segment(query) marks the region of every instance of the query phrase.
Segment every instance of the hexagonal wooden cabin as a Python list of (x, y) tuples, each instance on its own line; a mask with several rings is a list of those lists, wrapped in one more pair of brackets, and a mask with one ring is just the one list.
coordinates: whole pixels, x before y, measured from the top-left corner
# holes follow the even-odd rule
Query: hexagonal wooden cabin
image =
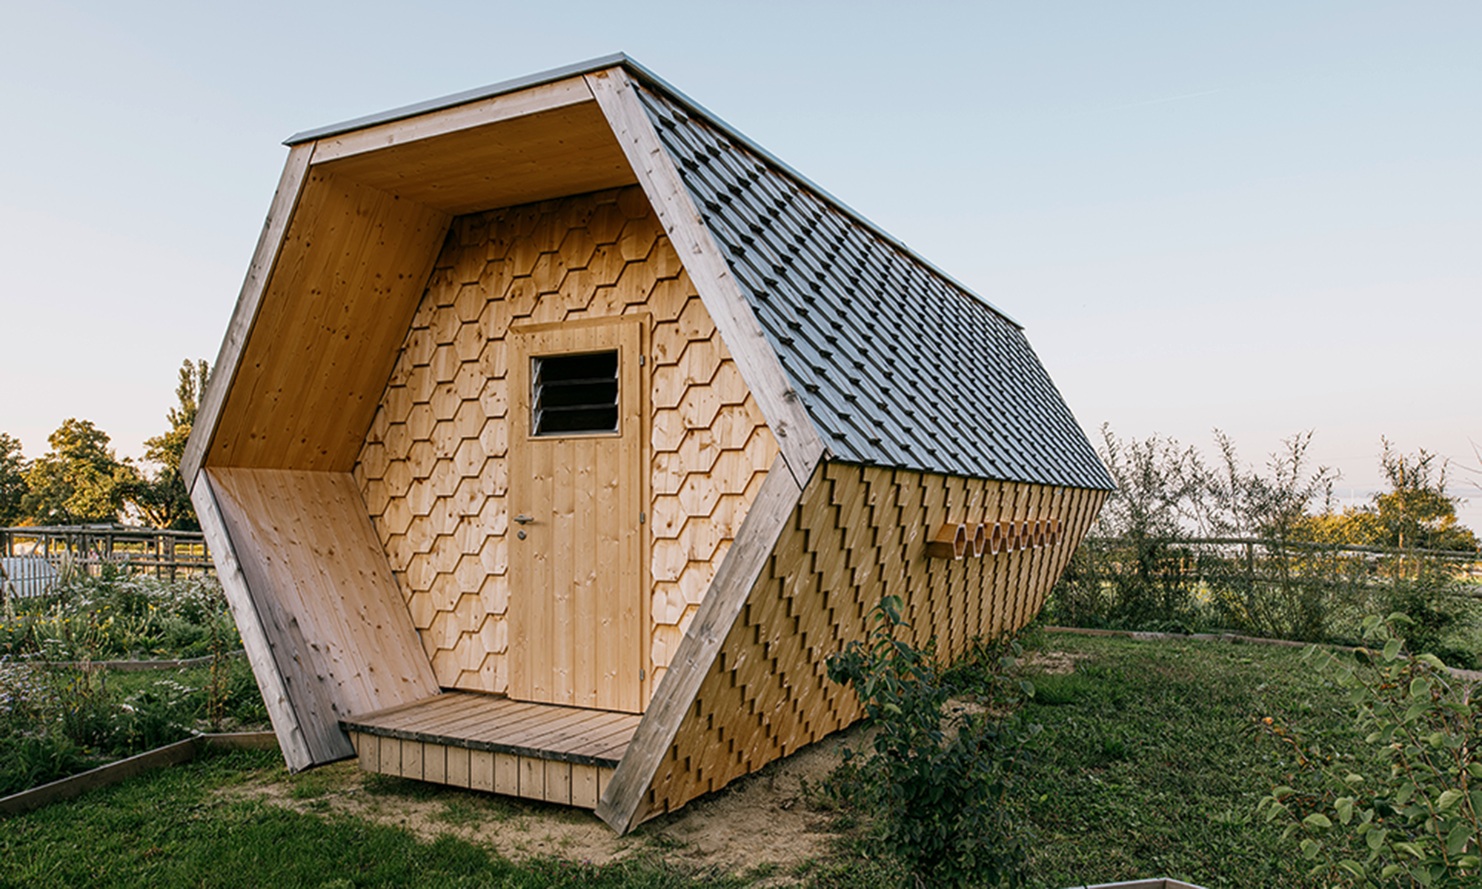
[(629, 59), (616, 56), (296, 136), (184, 459), (187, 478), (287, 762), (295, 770), (356, 755), (366, 769), (591, 808), (621, 832), (854, 722), (861, 714), (851, 692), (826, 680), (824, 658), (867, 631), (867, 612), (885, 594), (901, 595), (918, 637), (936, 636), (945, 655), (1030, 620), (1096, 513), (1111, 482), (1016, 323)]

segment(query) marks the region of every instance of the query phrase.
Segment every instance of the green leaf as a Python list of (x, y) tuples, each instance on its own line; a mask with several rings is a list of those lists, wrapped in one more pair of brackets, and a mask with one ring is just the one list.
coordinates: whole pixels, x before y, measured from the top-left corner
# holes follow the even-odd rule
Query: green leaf
[(1343, 797), (1336, 800), (1334, 804), (1336, 812), (1341, 822), (1346, 825), (1350, 823), (1352, 819), (1354, 800), (1348, 797)]
[(1415, 844), (1408, 842), (1397, 842), (1393, 844), (1393, 848), (1397, 851), (1411, 856), (1418, 860), (1424, 860), (1424, 853)]
[(1320, 844), (1313, 840), (1304, 837), (1300, 844), (1301, 855), (1308, 860), (1314, 860), (1320, 848)]
[(1415, 677), (1411, 682), (1409, 688), (1409, 693), (1412, 698), (1429, 698), (1431, 689), (1431, 685), (1430, 681), (1423, 677)]
[(1332, 821), (1321, 813), (1312, 813), (1303, 819), (1303, 823), (1318, 829), (1327, 829), (1332, 827)]
[(1397, 638), (1391, 638), (1384, 646), (1382, 654), (1385, 661), (1391, 662), (1397, 659), (1402, 649), (1402, 641)]
[(1364, 866), (1358, 862), (1350, 859), (1344, 859), (1338, 862), (1338, 866), (1351, 874), (1358, 879), (1363, 879), (1366, 875), (1366, 870)]
[(1458, 856), (1463, 852), (1472, 836), (1469, 824), (1463, 821), (1457, 823), (1446, 837), (1446, 851), (1449, 856)]
[(1436, 804), (1436, 809), (1441, 812), (1446, 812), (1455, 807), (1463, 798), (1463, 791), (1453, 788), (1445, 791), (1437, 798)]
[(1415, 659), (1426, 664), (1436, 670), (1444, 673), (1447, 669), (1444, 663), (1436, 656), (1430, 653), (1423, 653), (1415, 656)]
[(1387, 835), (1387, 831), (1383, 829), (1376, 829), (1369, 830), (1365, 837), (1366, 843), (1370, 850), (1377, 851), (1383, 846)]

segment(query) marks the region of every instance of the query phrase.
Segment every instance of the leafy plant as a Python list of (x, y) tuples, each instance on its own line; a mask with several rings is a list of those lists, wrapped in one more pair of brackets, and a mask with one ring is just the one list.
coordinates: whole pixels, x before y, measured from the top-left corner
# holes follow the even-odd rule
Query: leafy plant
[[(929, 885), (1020, 886), (1026, 857), (1025, 832), (1006, 806), (1025, 746), (1039, 727), (1023, 725), (1012, 711), (1008, 682), (990, 682), (990, 707), (956, 707), (944, 718), (943, 709), (955, 688), (936, 667), (932, 642), (919, 649), (904, 639), (901, 599), (887, 595), (872, 612), (877, 625), (865, 642), (855, 642), (827, 660), (830, 679), (853, 687), (875, 729), (871, 753), (860, 760), (849, 750), (834, 783), (846, 798), (863, 805), (874, 816), (874, 826), (890, 853)], [(978, 663), (976, 674), (992, 671), (999, 677), (1016, 652), (1007, 648), (1003, 657), (989, 664)], [(1033, 692), (1027, 684), (1017, 689), (1019, 697)]]
[(1359, 649), (1351, 661), (1314, 649), (1324, 674), (1347, 691), (1357, 725), (1366, 732), (1367, 756), (1309, 739), (1267, 715), (1254, 721), (1257, 731), (1275, 743), (1292, 770), (1293, 783), (1277, 787), (1259, 804), (1268, 820), (1290, 819), (1286, 835), (1297, 840), (1302, 856), (1313, 863), (1311, 874), (1335, 886), (1474, 887), (1482, 881), (1482, 704), (1476, 682), (1456, 680), (1439, 659), (1430, 654), (1408, 655), (1399, 628), (1412, 622), (1399, 612), (1385, 619), (1368, 617), (1363, 628), (1378, 650)]

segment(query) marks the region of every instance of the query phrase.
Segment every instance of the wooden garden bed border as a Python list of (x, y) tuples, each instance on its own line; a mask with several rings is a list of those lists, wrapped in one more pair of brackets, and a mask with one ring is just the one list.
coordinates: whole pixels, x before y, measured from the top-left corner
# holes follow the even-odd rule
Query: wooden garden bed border
[(0, 815), (18, 815), (58, 802), (74, 798), (90, 790), (113, 785), (148, 771), (193, 760), (205, 749), (270, 749), (278, 747), (276, 736), (272, 731), (201, 734), (8, 796), (0, 798)]
[[(103, 660), (81, 661), (22, 661), (28, 665), (46, 668), (73, 669), (93, 668), (125, 672), (141, 672), (155, 670), (179, 669), (209, 665), (213, 659), (212, 654), (193, 658), (160, 660)], [(237, 658), (245, 655), (245, 649), (236, 649), (222, 654), (226, 658)]]

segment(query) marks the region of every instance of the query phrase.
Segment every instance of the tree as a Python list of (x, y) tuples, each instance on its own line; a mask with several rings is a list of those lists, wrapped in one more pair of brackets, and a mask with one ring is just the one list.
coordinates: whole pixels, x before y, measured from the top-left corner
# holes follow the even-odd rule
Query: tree
[(1197, 449), (1183, 446), (1174, 439), (1153, 435), (1144, 440), (1119, 438), (1107, 423), (1102, 425), (1103, 446), (1097, 450), (1116, 486), (1097, 519), (1098, 532), (1103, 535), (1139, 539), (1160, 539), (1186, 537), (1188, 527), (1199, 525), (1202, 492), (1207, 488), (1207, 474)]
[(1458, 499), (1447, 492), (1447, 464), (1422, 448), (1414, 456), (1398, 453), (1387, 439), (1382, 439), (1381, 466), (1391, 490), (1374, 496), (1374, 506), (1363, 513), (1372, 539), (1380, 545), (1443, 550), (1477, 550), (1479, 541), (1472, 531), (1459, 523), (1456, 514)]
[(125, 492), (138, 478), (137, 470), (127, 461), (120, 461), (109, 446), (110, 437), (89, 421), (68, 418), (47, 440), (52, 450), (33, 462), (26, 473), (27, 493), (21, 502), (24, 515), (39, 525), (66, 525), (115, 521), (122, 506)]
[(1214, 433), (1222, 464), (1208, 475), (1204, 511), (1207, 530), (1217, 536), (1257, 537), (1278, 540), (1292, 539), (1300, 534), (1310, 522), (1309, 506), (1320, 501), (1329, 513), (1337, 472), (1323, 465), (1309, 471), (1307, 453), (1313, 434), (1311, 430), (1290, 436), (1282, 441), (1282, 449), (1269, 455), (1266, 475), (1245, 467), (1239, 462), (1234, 442), (1218, 428)]
[(27, 466), (23, 455), (21, 441), (5, 433), (0, 433), (0, 527), (13, 525), (20, 521), (24, 515), (22, 504), (27, 488), (25, 479)]
[(168, 431), (145, 441), (145, 459), (157, 467), (150, 477), (141, 479), (128, 491), (128, 498), (152, 526), (177, 530), (198, 530), (199, 526), (180, 467), (184, 449), (189, 438), (209, 374), (209, 364), (204, 360), (185, 360), (179, 370), (176, 392), (177, 405), (167, 411)]

